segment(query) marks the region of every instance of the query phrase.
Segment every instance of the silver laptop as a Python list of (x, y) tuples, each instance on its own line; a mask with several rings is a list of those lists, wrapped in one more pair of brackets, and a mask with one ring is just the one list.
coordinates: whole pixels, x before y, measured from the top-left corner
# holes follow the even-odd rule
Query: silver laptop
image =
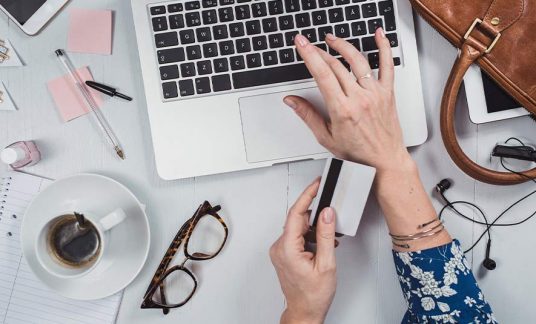
[(396, 68), (396, 90), (398, 108), (406, 146), (420, 145), (427, 139), (427, 131), (412, 12), (407, 0), (205, 0), (182, 1), (131, 0), (158, 174), (164, 179), (170, 180), (263, 167), (294, 161), (329, 157), (328, 152), (318, 144), (312, 134), (290, 108), (283, 104), (282, 99), (287, 94), (303, 95), (323, 111), (323, 101), (311, 77), (293, 45), (293, 37), (299, 32), (319, 47), (326, 49), (324, 39), (325, 33), (332, 33), (349, 41), (366, 55), (372, 68), (378, 72), (378, 54), (373, 35), (377, 26), (383, 26), (393, 48)]

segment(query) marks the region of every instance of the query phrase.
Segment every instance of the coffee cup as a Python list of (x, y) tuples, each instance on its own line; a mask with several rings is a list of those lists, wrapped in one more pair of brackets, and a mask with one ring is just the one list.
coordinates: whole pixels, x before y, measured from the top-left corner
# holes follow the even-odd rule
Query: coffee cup
[(95, 268), (100, 261), (105, 256), (112, 229), (122, 223), (127, 217), (126, 213), (120, 208), (103, 217), (87, 212), (67, 212), (53, 218), (41, 228), (35, 247), (36, 256), (42, 267), (52, 275), (62, 278), (75, 278), (85, 275)]

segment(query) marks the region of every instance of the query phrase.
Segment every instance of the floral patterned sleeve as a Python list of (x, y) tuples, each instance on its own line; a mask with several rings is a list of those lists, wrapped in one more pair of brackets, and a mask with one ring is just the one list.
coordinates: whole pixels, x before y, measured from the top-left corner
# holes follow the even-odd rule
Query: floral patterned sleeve
[(410, 323), (497, 323), (490, 306), (485, 299), (464, 256), (459, 242), (455, 240), (447, 245), (416, 252), (393, 252), (396, 268), (401, 286), (408, 305), (408, 310), (402, 321), (403, 324)]

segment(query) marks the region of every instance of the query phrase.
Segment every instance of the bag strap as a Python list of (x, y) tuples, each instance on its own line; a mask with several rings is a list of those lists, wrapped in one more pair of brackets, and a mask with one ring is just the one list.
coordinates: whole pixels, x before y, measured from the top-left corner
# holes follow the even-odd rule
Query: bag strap
[(456, 103), (463, 78), (470, 66), (489, 51), (489, 47), (485, 47), (479, 42), (467, 37), (465, 41), (448, 79), (442, 101), (440, 119), (442, 137), (446, 148), (449, 154), (458, 167), (467, 174), (475, 179), (486, 183), (500, 185), (510, 185), (522, 183), (529, 180), (525, 177), (536, 178), (536, 168), (523, 173), (526, 177), (508, 172), (501, 172), (485, 168), (477, 164), (466, 155), (461, 148), (458, 142), (455, 131), (455, 123)]

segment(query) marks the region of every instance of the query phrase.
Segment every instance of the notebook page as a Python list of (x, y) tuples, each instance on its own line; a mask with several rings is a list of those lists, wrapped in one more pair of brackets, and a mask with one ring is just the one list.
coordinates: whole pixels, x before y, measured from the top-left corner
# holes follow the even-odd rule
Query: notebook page
[(33, 274), (22, 256), (20, 245), (20, 227), (23, 214), (31, 200), (47, 185), (52, 182), (49, 180), (17, 172), (9, 172), (1, 179), (0, 187), (0, 323), (23, 323), (56, 324), (85, 323), (89, 324), (98, 323), (114, 323), (121, 300), (121, 293), (101, 300), (91, 301), (78, 301), (63, 297), (44, 286)]

